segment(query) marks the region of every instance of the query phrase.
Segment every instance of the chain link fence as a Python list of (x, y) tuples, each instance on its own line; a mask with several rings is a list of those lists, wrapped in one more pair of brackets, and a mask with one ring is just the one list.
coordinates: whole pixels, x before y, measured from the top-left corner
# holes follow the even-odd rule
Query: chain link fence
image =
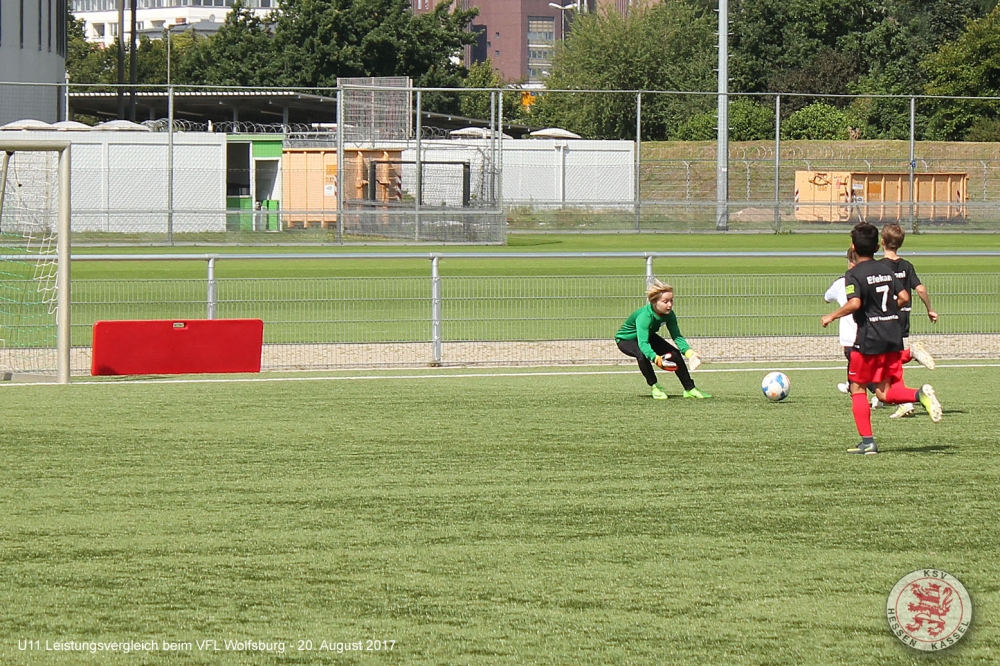
[[(945, 98), (731, 95), (730, 134), (721, 160), (714, 127), (716, 95), (649, 91), (547, 91), (517, 118), (503, 118), (503, 98), (522, 91), (416, 89), (405, 80), (351, 79), (337, 89), (305, 90), (205, 89), (146, 86), (135, 92), (114, 87), (3, 85), (9, 109), (43, 91), (88, 124), (14, 121), (0, 128), (0, 137), (62, 135), (73, 139), (74, 240), (78, 243), (292, 243), (411, 242), (503, 244), (507, 232), (654, 231), (841, 231), (860, 220), (901, 222), (909, 231), (997, 231), (1000, 214), (1000, 143), (930, 141), (933, 112)], [(489, 96), (489, 118), (464, 118), (427, 111), (423, 100), (464, 94)], [(798, 114), (822, 106), (827, 125), (807, 126)], [(566, 128), (542, 128), (553, 109), (562, 110)], [(140, 122), (117, 120), (125, 104)]]

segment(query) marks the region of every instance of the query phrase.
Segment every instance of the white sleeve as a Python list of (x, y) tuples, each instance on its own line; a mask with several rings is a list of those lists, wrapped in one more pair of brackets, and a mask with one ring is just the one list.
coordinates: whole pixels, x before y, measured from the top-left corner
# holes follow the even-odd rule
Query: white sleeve
[(824, 296), (825, 302), (834, 302), (838, 300), (838, 296), (839, 292), (838, 287), (842, 282), (843, 278), (839, 278), (829, 287)]

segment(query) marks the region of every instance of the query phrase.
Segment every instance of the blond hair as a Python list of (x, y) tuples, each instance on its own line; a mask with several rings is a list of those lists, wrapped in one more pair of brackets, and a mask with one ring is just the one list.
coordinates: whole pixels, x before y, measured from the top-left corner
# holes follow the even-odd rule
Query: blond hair
[(651, 303), (658, 299), (660, 295), (667, 292), (672, 293), (674, 292), (674, 288), (669, 284), (661, 282), (658, 280), (654, 279), (648, 287), (646, 293), (648, 301)]
[(898, 250), (903, 244), (905, 237), (905, 231), (898, 223), (889, 223), (882, 227), (882, 239), (883, 247), (890, 250)]

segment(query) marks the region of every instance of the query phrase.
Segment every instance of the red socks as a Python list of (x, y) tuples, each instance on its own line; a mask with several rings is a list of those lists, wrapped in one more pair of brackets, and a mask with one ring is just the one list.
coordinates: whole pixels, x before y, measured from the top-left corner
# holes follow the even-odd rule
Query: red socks
[(859, 435), (863, 437), (872, 437), (871, 414), (871, 407), (866, 393), (860, 392), (851, 394), (852, 406), (852, 411)]
[(917, 389), (908, 388), (901, 382), (890, 386), (885, 397), (885, 402), (892, 404), (899, 404), (919, 401), (919, 398)]

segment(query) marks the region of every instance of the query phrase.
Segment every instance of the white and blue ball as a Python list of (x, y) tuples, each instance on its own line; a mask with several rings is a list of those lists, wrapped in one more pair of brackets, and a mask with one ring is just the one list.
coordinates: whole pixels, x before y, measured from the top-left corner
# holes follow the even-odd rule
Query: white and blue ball
[(769, 400), (777, 402), (786, 398), (789, 394), (791, 385), (790, 380), (784, 373), (775, 371), (767, 374), (763, 379), (761, 384), (762, 392)]

